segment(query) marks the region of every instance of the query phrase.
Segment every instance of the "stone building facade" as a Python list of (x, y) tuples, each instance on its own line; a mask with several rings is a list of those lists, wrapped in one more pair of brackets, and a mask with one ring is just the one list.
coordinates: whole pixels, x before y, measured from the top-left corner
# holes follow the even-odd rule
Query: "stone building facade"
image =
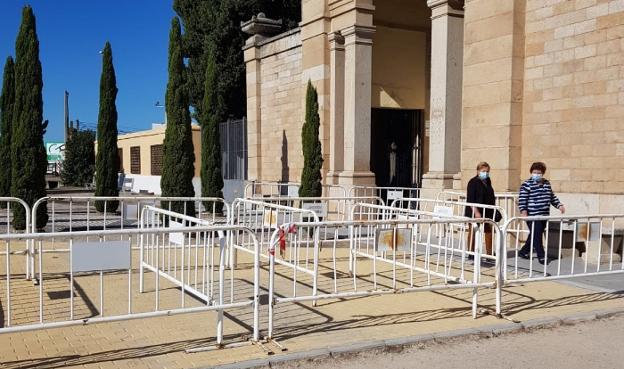
[[(624, 0), (302, 0), (302, 21), (298, 29), (275, 35), (262, 17), (252, 20), (249, 39), (244, 50), (247, 69), (249, 180), (298, 181), (303, 163), (300, 132), (303, 123), (305, 86), (309, 80), (318, 88), (324, 161), (325, 183), (421, 186), (430, 195), (444, 188), (462, 189), (474, 174), (477, 161), (490, 161), (496, 191), (517, 191), (532, 161), (543, 160), (549, 167), (547, 175), (572, 212), (621, 212), (624, 207)], [(399, 179), (388, 175), (388, 159), (393, 147), (397, 148)]]

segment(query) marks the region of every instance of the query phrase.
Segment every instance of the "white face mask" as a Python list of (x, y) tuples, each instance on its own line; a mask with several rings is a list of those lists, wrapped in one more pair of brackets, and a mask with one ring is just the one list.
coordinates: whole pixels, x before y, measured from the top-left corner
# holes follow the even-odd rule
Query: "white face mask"
[(542, 179), (542, 174), (535, 174), (535, 173), (531, 175), (531, 178), (536, 181), (538, 181)]
[(487, 179), (489, 176), (489, 172), (485, 171), (480, 171), (479, 174), (479, 178), (483, 180)]

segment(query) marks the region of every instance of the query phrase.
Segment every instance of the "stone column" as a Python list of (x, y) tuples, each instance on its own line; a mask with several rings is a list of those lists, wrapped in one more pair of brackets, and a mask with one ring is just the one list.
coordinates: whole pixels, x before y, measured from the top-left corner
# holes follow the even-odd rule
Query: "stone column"
[(434, 196), (437, 191), (447, 188), (452, 188), (454, 175), (460, 172), (461, 146), (462, 77), (463, 61), (463, 1), (455, 0), (428, 0), (427, 4), (432, 10), (431, 49), (431, 76), (430, 109), (429, 172), (423, 176), (423, 188), (429, 191), (422, 192), (426, 197)]
[(345, 64), (345, 55), (344, 38), (339, 32), (335, 32), (328, 35), (328, 39), (330, 46), (330, 131), (329, 138), (330, 142), (329, 169), (327, 176), (329, 182), (335, 184), (339, 183), (339, 175), (342, 171), (344, 166), (344, 92), (345, 76), (344, 72)]
[(261, 66), (259, 49), (252, 40), (246, 46), (244, 50), (244, 59), (246, 66), (247, 115), (247, 132), (248, 154), (248, 171), (247, 176), (250, 181), (262, 179), (262, 150), (261, 139), (262, 135), (261, 114)]
[(345, 71), (344, 114), (344, 164), (343, 171), (340, 175), (340, 183), (345, 185), (366, 184), (374, 184), (375, 180), (374, 174), (370, 170), (371, 118), (372, 57), (372, 39), (375, 29), (371, 26), (362, 26), (354, 25), (340, 31), (345, 39)]

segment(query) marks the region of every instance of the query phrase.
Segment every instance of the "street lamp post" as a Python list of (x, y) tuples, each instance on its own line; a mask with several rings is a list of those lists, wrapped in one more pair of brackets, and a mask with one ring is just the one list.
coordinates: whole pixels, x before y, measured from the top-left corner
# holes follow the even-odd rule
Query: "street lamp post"
[(167, 114), (166, 110), (165, 105), (161, 104), (160, 101), (156, 101), (155, 106), (156, 107), (165, 109), (164, 113), (165, 121), (165, 125), (167, 125)]

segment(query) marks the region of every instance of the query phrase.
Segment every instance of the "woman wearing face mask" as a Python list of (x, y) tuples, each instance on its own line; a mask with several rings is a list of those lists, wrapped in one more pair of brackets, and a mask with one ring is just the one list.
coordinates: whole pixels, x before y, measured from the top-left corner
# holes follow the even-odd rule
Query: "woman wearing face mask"
[[(522, 183), (519, 193), (519, 208), (523, 217), (532, 216), (546, 216), (550, 215), (550, 204), (560, 210), (563, 215), (565, 212), (565, 207), (554, 194), (549, 181), (542, 177), (546, 171), (546, 165), (541, 162), (534, 162), (530, 169), (531, 177)], [(534, 221), (527, 221), (528, 228), (530, 233), (525, 244), (519, 252), (518, 256), (528, 260), (532, 254), (531, 245), (537, 254), (538, 260), (541, 264), (546, 264), (553, 261), (546, 258), (542, 242), (543, 236), (547, 221), (545, 220), (538, 220)]]
[[(480, 162), (477, 166), (477, 175), (468, 181), (467, 190), (467, 202), (472, 204), (495, 205), (495, 193), (489, 176), (490, 166), (487, 162)], [(496, 220), (496, 215), (493, 209), (486, 209), (475, 206), (466, 206), (465, 211), (465, 216), (472, 218), (487, 218)], [(483, 231), (485, 237), (485, 253), (488, 255), (493, 255), (492, 250), (492, 230), (490, 224), (485, 223)], [(473, 230), (471, 225), (468, 235), (468, 251), (473, 251), (475, 242), (473, 235)]]

